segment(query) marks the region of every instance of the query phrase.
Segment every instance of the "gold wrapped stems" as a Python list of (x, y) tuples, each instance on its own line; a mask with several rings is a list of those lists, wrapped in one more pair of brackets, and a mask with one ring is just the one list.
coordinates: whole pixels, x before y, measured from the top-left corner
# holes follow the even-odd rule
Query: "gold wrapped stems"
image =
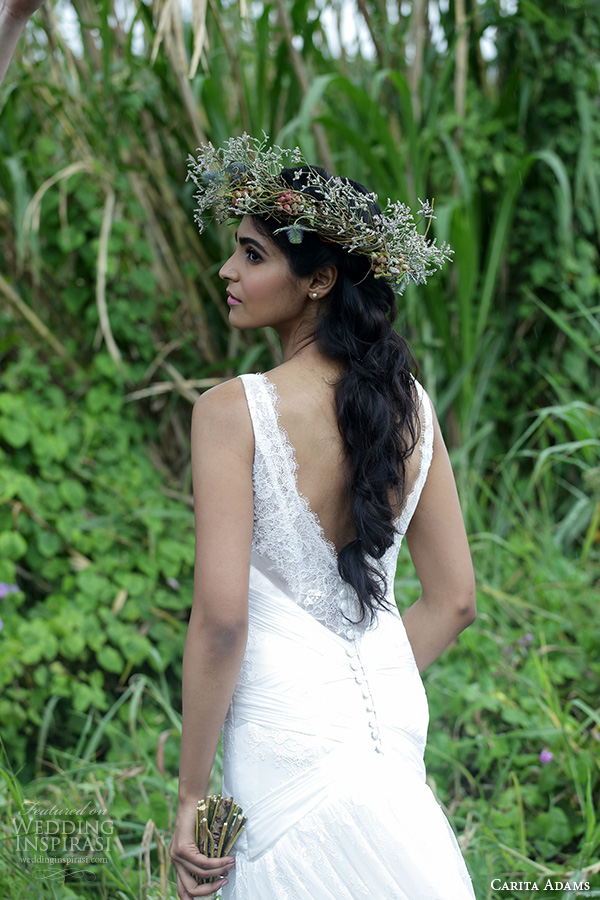
[[(212, 795), (198, 802), (196, 824), (196, 843), (200, 852), (210, 858), (220, 858), (228, 855), (244, 827), (247, 820), (243, 815), (242, 810), (232, 798), (224, 798), (219, 795)], [(211, 883), (218, 880), (217, 875), (204, 879), (196, 878), (200, 884)]]

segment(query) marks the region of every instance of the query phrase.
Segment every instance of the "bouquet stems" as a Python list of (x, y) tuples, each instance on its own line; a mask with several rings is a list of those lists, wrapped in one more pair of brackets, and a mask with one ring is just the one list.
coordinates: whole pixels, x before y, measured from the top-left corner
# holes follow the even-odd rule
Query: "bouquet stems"
[[(228, 855), (244, 827), (247, 820), (243, 815), (242, 810), (232, 798), (224, 798), (219, 795), (212, 795), (198, 802), (196, 822), (196, 843), (200, 852), (210, 858), (220, 858)], [(203, 879), (197, 878), (198, 883), (202, 884), (211, 883), (218, 880), (216, 875)]]

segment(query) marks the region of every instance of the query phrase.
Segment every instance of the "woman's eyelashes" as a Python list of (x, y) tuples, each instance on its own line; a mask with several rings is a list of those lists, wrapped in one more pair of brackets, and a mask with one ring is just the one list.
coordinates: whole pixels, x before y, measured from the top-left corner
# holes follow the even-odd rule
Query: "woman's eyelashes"
[(237, 242), (234, 252), (239, 251), (243, 256), (247, 260), (252, 263), (260, 262), (262, 261), (262, 257), (258, 251), (248, 245), (243, 245)]

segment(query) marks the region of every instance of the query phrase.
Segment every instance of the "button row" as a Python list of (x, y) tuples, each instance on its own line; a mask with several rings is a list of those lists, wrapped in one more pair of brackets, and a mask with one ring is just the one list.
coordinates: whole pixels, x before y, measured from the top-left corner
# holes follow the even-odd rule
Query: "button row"
[(383, 753), (381, 745), (373, 698), (369, 689), (365, 673), (359, 655), (358, 648), (355, 646), (346, 648), (346, 654), (350, 661), (349, 665), (354, 674), (354, 679), (357, 685), (362, 688), (362, 697), (365, 701), (365, 709), (368, 716), (368, 724), (372, 739), (375, 743), (375, 751), (379, 753)]

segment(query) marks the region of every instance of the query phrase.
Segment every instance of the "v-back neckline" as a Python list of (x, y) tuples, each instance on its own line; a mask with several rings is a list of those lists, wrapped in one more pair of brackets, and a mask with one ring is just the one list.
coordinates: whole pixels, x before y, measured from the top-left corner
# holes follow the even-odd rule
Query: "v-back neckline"
[[(258, 375), (268, 394), (275, 419), (278, 432), (284, 451), (285, 458), (290, 460), (290, 465), (287, 469), (296, 498), (305, 511), (308, 519), (312, 522), (318, 538), (337, 568), (339, 555), (335, 544), (327, 538), (317, 513), (313, 510), (307, 497), (301, 493), (298, 487), (298, 464), (295, 447), (291, 442), (287, 431), (281, 423), (280, 398), (276, 384), (264, 373), (259, 371)], [(425, 461), (426, 433), (428, 428), (432, 430), (431, 423), (427, 423), (426, 415), (419, 440), (419, 447), (421, 455), (419, 462), (419, 471), (411, 489), (404, 499), (403, 507), (399, 515), (395, 517), (392, 523), (397, 534), (405, 534), (399, 531), (399, 525), (403, 520), (407, 509), (412, 509), (414, 496), (421, 491), (422, 486), (423, 468), (426, 476), (433, 447), (429, 447), (429, 458)]]
[(271, 401), (271, 407), (275, 416), (279, 436), (285, 451), (285, 457), (290, 460), (291, 465), (287, 468), (297, 499), (314, 525), (318, 538), (335, 563), (336, 569), (338, 562), (338, 552), (335, 544), (326, 537), (318, 515), (313, 509), (308, 498), (298, 488), (298, 471), (299, 467), (295, 447), (291, 442), (287, 431), (281, 422), (280, 397), (276, 384), (262, 372), (258, 374), (261, 378)]

